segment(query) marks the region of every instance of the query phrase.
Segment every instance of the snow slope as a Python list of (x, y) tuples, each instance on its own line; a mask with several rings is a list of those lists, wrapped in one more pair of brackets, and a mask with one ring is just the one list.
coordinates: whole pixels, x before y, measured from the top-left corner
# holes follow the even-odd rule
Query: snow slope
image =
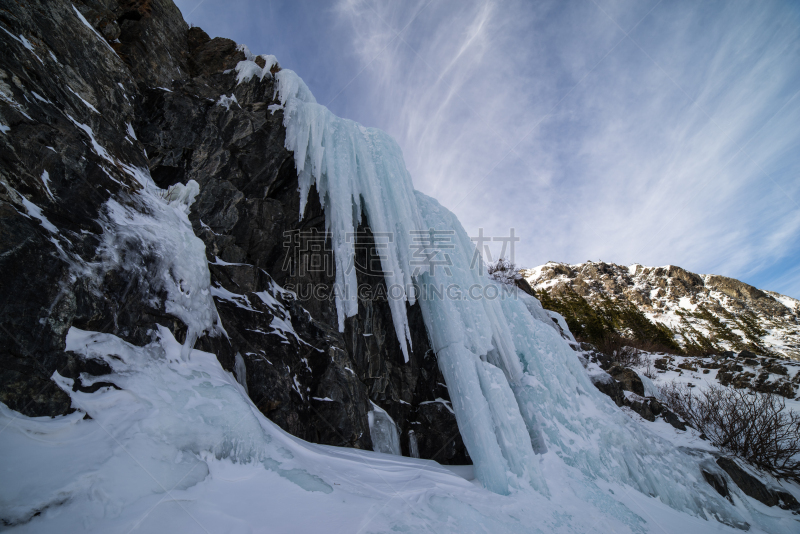
[[(104, 359), (115, 371), (104, 379), (122, 388), (104, 387), (91, 394), (69, 391), (79, 412), (58, 418), (27, 418), (0, 407), (0, 462), (7, 481), (0, 488), (4, 521), (17, 523), (14, 532), (233, 532), (386, 532), (390, 531), (441, 532), (731, 532), (729, 527), (680, 513), (653, 498), (616, 483), (593, 482), (549, 452), (538, 459), (543, 473), (552, 483), (549, 498), (534, 491), (518, 491), (507, 497), (494, 494), (431, 461), (306, 443), (283, 432), (255, 409), (234, 377), (221, 368), (213, 355), (194, 350), (188, 363), (180, 358), (181, 347), (166, 329), (160, 329), (157, 341), (145, 347), (133, 347), (110, 335), (70, 330), (67, 348), (85, 356)], [(790, 533), (792, 525), (774, 522), (766, 531)], [(70, 391), (68, 380), (55, 377), (58, 385)]]

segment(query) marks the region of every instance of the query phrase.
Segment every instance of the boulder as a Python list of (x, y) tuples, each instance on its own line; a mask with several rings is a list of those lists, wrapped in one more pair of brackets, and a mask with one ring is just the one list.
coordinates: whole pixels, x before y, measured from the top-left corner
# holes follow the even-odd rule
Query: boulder
[(628, 368), (622, 367), (618, 365), (615, 365), (608, 369), (608, 374), (621, 383), (623, 389), (644, 397), (644, 387), (641, 379), (636, 372)]
[(639, 397), (629, 400), (629, 407), (643, 418), (649, 421), (654, 422), (655, 420), (655, 416), (652, 411), (649, 403), (647, 399)]
[(606, 373), (601, 375), (593, 375), (590, 378), (597, 389), (608, 396), (620, 407), (625, 405), (626, 401), (621, 384)]
[(686, 431), (686, 423), (680, 420), (678, 416), (669, 410), (664, 407), (661, 415), (664, 420), (675, 428), (682, 431)]
[(720, 495), (732, 502), (732, 499), (730, 495), (725, 477), (721, 474), (717, 472), (712, 472), (705, 469), (701, 469), (702, 474), (707, 483), (713, 487)]
[(778, 506), (783, 509), (792, 510), (796, 510), (800, 509), (800, 504), (793, 495), (783, 490), (769, 488), (761, 481), (747, 472), (739, 466), (735, 460), (725, 457), (717, 458), (717, 463), (730, 477), (733, 481), (746, 495), (759, 501), (768, 506)]

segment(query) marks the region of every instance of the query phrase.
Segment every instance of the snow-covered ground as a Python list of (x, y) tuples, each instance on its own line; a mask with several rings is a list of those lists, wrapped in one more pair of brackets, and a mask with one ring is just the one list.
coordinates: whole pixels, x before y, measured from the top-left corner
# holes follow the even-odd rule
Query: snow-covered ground
[[(688, 357), (655, 353), (642, 353), (642, 363), (633, 368), (643, 381), (650, 382), (654, 385), (656, 390), (672, 383), (696, 388), (699, 392), (711, 385), (719, 385), (718, 375), (720, 369), (711, 368), (716, 364), (728, 361), (724, 359), (715, 361), (712, 357), (701, 358), (697, 357)], [(784, 378), (796, 384), (800, 379), (800, 362), (785, 360), (779, 362), (787, 371), (786, 376), (771, 374), (768, 380), (773, 382), (777, 379)], [(800, 413), (800, 396), (792, 398), (785, 398), (786, 407)], [(656, 361), (667, 357), (671, 362), (666, 370), (658, 369), (654, 365)], [(748, 366), (744, 365), (744, 370), (758, 372), (759, 365)], [(677, 367), (682, 364), (687, 364), (697, 370), (686, 369)], [(741, 359), (732, 360), (732, 363), (741, 362)]]
[[(221, 368), (214, 355), (194, 350), (188, 362), (181, 359), (181, 347), (165, 328), (159, 332), (160, 340), (144, 348), (133, 347), (110, 335), (72, 330), (68, 337), (68, 349), (107, 361), (115, 373), (101, 379), (123, 389), (105, 386), (94, 393), (71, 392), (69, 380), (55, 376), (56, 382), (71, 395), (78, 412), (58, 418), (28, 418), (2, 407), (0, 414), (0, 464), (5, 482), (0, 487), (4, 521), (16, 523), (15, 532), (215, 532), (509, 532), (734, 532), (729, 526), (685, 514), (626, 485), (586, 477), (579, 469), (567, 465), (552, 451), (537, 457), (551, 494), (546, 496), (532, 489), (517, 489), (507, 496), (498, 495), (454, 473), (469, 469), (445, 468), (431, 461), (306, 443), (283, 432), (255, 409), (235, 377)], [(766, 507), (739, 495), (737, 504), (747, 522), (763, 525), (750, 532), (796, 532), (797, 523), (782, 511)], [(702, 449), (704, 443), (691, 432), (681, 433), (662, 422), (650, 423), (639, 420), (648, 430), (680, 446)]]

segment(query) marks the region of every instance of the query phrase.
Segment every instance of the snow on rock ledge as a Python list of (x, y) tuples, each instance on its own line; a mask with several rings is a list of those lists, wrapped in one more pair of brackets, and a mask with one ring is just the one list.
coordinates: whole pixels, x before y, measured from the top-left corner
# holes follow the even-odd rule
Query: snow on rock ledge
[(100, 223), (104, 230), (98, 251), (102, 261), (94, 266), (97, 279), (110, 270), (120, 269), (139, 282), (154, 307), (159, 308), (159, 292), (166, 292), (165, 311), (181, 320), (188, 328), (181, 355), (186, 360), (197, 338), (204, 333), (214, 335), (225, 334), (210, 291), (210, 275), (205, 254), (205, 245), (193, 232), (188, 217), (190, 206), (199, 191), (198, 183), (191, 179), (186, 185), (178, 184), (167, 190), (158, 189), (146, 170), (140, 169), (138, 175), (145, 185), (138, 195), (132, 195), (127, 205), (113, 198), (107, 202)]

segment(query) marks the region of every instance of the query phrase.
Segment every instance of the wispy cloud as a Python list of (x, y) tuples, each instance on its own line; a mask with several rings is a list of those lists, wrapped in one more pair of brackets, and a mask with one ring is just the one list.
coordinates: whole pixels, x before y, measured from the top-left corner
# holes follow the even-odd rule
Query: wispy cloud
[[(553, 260), (574, 262), (597, 258), (621, 263), (678, 264), (698, 272), (715, 272), (759, 283), (778, 279), (767, 274), (771, 267), (793, 258), (800, 263), (800, 103), (800, 64), (800, 15), (785, 4), (615, 2), (553, 3), (505, 2), (410, 3), (349, 0), (336, 12), (352, 26), (350, 45), (370, 65), (355, 83), (359, 100), (341, 104), (341, 110), (389, 131), (401, 144), (417, 188), (435, 197), (456, 212), (469, 232), (481, 227), (500, 235), (513, 226), (523, 238), (516, 258), (527, 266)], [(800, 280), (781, 283), (783, 290), (800, 297)]]
[(794, 266), (800, 264), (800, 127), (800, 10), (786, 2), (725, 2), (584, 0), (579, 2), (504, 0), (344, 0), (321, 8), (314, 0), (232, 0), (223, 4), (220, 0), (177, 0), (179, 7), (208, 32), (246, 42), (257, 53), (275, 53), (283, 66), (298, 71), (321, 102), (328, 102), (335, 113), (390, 132), (402, 147), (416, 187), (455, 211), (468, 231), (504, 235), (513, 226), (521, 237), (516, 261), (529, 267), (550, 260), (576, 262), (601, 259), (618, 263), (677, 264), (694, 271), (731, 276), (800, 298), (800, 279)]

